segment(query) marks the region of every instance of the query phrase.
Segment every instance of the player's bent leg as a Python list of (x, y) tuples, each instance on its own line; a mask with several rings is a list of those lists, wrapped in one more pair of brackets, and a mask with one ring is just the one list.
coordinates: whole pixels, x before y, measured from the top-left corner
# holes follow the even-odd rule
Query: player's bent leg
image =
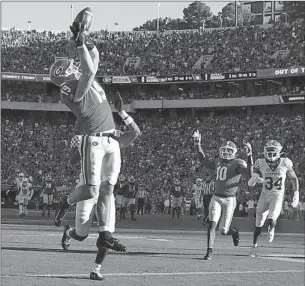
[(214, 195), (209, 205), (209, 225), (207, 233), (207, 252), (204, 258), (204, 260), (211, 260), (212, 251), (216, 235), (216, 227), (219, 221), (221, 214), (222, 208), (221, 203), (221, 199), (215, 196)]
[(98, 199), (97, 208), (96, 206), (97, 211), (98, 219), (100, 219), (99, 226), (99, 236), (96, 244), (98, 248), (102, 247), (111, 249), (120, 252), (125, 252), (127, 248), (118, 242), (120, 241), (112, 237), (111, 233), (114, 232), (115, 218), (115, 203), (113, 193), (114, 185), (110, 185), (108, 181), (101, 183), (100, 194)]
[(213, 221), (210, 221), (209, 224), (208, 230), (208, 234), (207, 238), (208, 242), (207, 252), (205, 256), (204, 255), (204, 260), (211, 260), (213, 246), (215, 239), (216, 233), (216, 229), (217, 223)]
[(269, 208), (269, 213), (267, 217), (268, 227), (268, 242), (271, 243), (274, 239), (276, 223), (277, 223), (277, 220), (281, 212), (282, 207), (282, 203), (283, 199), (282, 196), (277, 196), (279, 197), (274, 197), (271, 202)]
[(95, 198), (77, 203), (76, 208), (75, 225), (75, 229), (73, 229), (70, 225), (66, 225), (64, 231), (61, 243), (64, 250), (68, 250), (69, 246), (70, 248), (71, 240), (73, 239), (78, 241), (82, 241), (87, 238), (88, 235), (90, 231), (91, 225), (94, 215), (95, 209), (95, 205), (97, 201), (97, 195)]
[(256, 214), (255, 229), (253, 235), (253, 244), (250, 253), (250, 257), (257, 257), (258, 240), (261, 234), (262, 230), (262, 228), (266, 220), (267, 216), (269, 212), (269, 204), (268, 199), (267, 201), (262, 193), (261, 195), (258, 202), (259, 205), (257, 209), (256, 210)]
[(220, 233), (224, 235), (231, 235), (232, 237), (234, 246), (238, 246), (239, 242), (239, 233), (237, 228), (235, 227), (231, 227), (231, 224), (236, 206), (236, 197), (231, 197), (223, 199), (223, 205), (222, 203), (223, 208), (223, 212), (221, 218), (219, 226)]

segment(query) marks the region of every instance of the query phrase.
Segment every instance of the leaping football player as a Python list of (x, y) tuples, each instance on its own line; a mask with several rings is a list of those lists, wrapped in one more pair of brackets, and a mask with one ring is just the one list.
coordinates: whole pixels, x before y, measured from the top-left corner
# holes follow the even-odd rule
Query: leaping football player
[[(110, 232), (112, 230), (110, 209), (112, 204), (113, 190), (120, 172), (121, 163), (120, 146), (114, 135), (115, 129), (115, 125), (111, 109), (103, 89), (95, 79), (99, 62), (99, 53), (93, 42), (88, 37), (88, 32), (93, 20), (93, 15), (90, 8), (86, 8), (79, 13), (70, 28), (73, 34), (72, 38), (76, 46), (81, 65), (80, 69), (74, 65), (73, 60), (61, 59), (55, 62), (52, 66), (50, 72), (50, 77), (53, 83), (60, 86), (60, 99), (72, 112), (76, 117), (76, 134), (81, 135), (74, 138), (80, 142), (74, 145), (80, 154), (81, 168), (81, 173), (83, 184), (77, 186), (75, 190), (68, 196), (63, 197), (59, 207), (56, 212), (54, 218), (55, 225), (59, 227), (69, 206), (81, 201), (94, 198), (99, 193), (97, 208), (97, 217), (99, 225), (99, 236), (96, 245), (110, 248), (114, 250), (119, 250), (120, 245), (117, 240), (113, 238)], [(124, 122), (129, 124), (133, 121), (124, 110), (117, 113), (123, 118)]]
[[(75, 230), (69, 225), (65, 226), (61, 243), (64, 250), (68, 250), (71, 243), (72, 239), (82, 241), (88, 237), (93, 217), (97, 210), (98, 198), (98, 194), (93, 198), (76, 203)], [(129, 120), (125, 122), (129, 130), (120, 134), (119, 132), (114, 135), (119, 144), (120, 148), (125, 148), (131, 144), (140, 134), (140, 129), (130, 116)], [(100, 273), (101, 265), (108, 252), (108, 248), (103, 246), (98, 246), (98, 253), (95, 260), (96, 266), (90, 274), (90, 279), (95, 280), (103, 280), (102, 274)], [(109, 232), (112, 233), (115, 231), (115, 223), (116, 209), (114, 195), (111, 196), (110, 215), (110, 228)], [(81, 160), (80, 155), (77, 148), (73, 153), (70, 160), (71, 164), (75, 164)], [(123, 112), (122, 105), (122, 100), (118, 93), (115, 103), (116, 108), (119, 112)], [(118, 242), (117, 250), (124, 252), (126, 248)], [(78, 186), (84, 185), (83, 176), (80, 174), (80, 181)], [(72, 144), (76, 144), (77, 140), (72, 140)], [(104, 169), (108, 166), (102, 166), (102, 174)]]
[(234, 245), (237, 246), (239, 243), (239, 233), (237, 228), (231, 227), (234, 211), (236, 207), (236, 194), (239, 189), (240, 180), (242, 175), (247, 175), (251, 177), (253, 169), (252, 148), (249, 143), (245, 143), (248, 165), (244, 160), (236, 158), (237, 148), (235, 144), (231, 141), (228, 141), (222, 145), (219, 150), (219, 158), (210, 161), (206, 156), (201, 147), (201, 135), (197, 129), (193, 136), (195, 143), (198, 147), (198, 151), (200, 159), (203, 165), (209, 169), (216, 170), (215, 191), (213, 196), (209, 205), (209, 222), (207, 236), (207, 252), (203, 260), (211, 260), (216, 233), (216, 227), (220, 219), (219, 227), (220, 233), (224, 235), (232, 235)]
[(287, 173), (291, 181), (294, 193), (292, 205), (293, 209), (297, 207), (299, 202), (299, 182), (294, 170), (292, 161), (286, 157), (281, 157), (282, 146), (277, 140), (269, 140), (264, 147), (264, 157), (266, 158), (257, 159), (254, 165), (253, 175), (248, 182), (249, 187), (254, 187), (258, 182), (263, 184), (262, 190), (258, 202), (258, 206), (256, 210), (256, 219), (255, 228), (253, 236), (253, 245), (250, 254), (251, 258), (256, 256), (258, 244), (258, 239), (262, 231), (262, 228), (267, 218), (268, 228), (268, 242), (271, 243), (274, 238), (275, 228), (277, 221), (282, 209), (282, 205), (284, 197), (286, 177)]

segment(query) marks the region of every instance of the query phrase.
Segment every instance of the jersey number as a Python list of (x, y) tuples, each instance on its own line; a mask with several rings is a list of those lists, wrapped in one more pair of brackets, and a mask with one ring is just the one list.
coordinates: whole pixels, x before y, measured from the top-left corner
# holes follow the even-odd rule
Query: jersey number
[(218, 168), (217, 166), (217, 175), (216, 180), (218, 180), (222, 181), (226, 180), (227, 174), (227, 167), (223, 166), (219, 166)]
[(276, 181), (271, 177), (267, 177), (265, 178), (266, 182), (265, 187), (267, 190), (271, 190), (275, 187), (278, 187), (275, 189), (280, 190), (282, 189), (282, 177), (281, 177)]
[(23, 189), (23, 194), (26, 195), (27, 193), (27, 189)]
[(71, 88), (66, 85), (63, 85), (62, 88), (61, 92), (63, 92), (61, 93), (67, 96), (71, 93)]

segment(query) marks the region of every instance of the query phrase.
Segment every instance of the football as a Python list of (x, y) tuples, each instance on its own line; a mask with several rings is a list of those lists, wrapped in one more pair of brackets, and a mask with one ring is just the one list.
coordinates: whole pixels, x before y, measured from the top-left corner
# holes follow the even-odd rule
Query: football
[(81, 27), (83, 28), (83, 31), (89, 32), (90, 29), (93, 23), (94, 16), (90, 8), (88, 7), (79, 12), (74, 20), (74, 22), (79, 23), (81, 23)]

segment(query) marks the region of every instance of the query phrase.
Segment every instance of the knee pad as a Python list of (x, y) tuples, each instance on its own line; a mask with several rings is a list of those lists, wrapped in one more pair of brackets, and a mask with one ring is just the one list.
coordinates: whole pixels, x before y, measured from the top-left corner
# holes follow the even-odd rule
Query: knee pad
[(81, 236), (77, 235), (75, 230), (74, 228), (71, 232), (70, 230), (69, 236), (70, 234), (70, 237), (78, 241), (82, 241), (86, 239), (88, 236), (89, 235), (85, 236)]

